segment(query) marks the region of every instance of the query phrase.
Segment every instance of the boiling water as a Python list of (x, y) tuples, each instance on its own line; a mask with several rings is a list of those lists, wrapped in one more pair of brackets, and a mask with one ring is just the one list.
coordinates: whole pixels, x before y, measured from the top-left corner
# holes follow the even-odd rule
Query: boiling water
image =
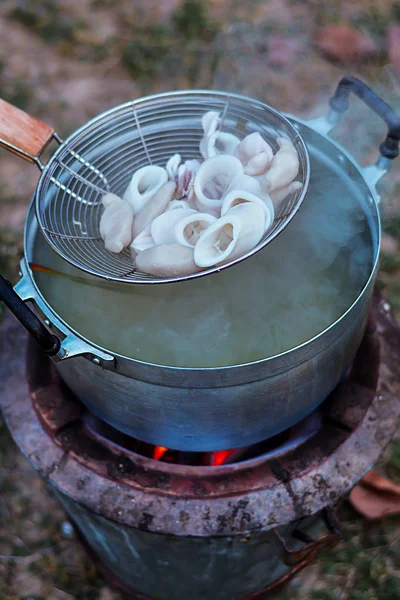
[(312, 157), (310, 187), (300, 211), (286, 229), (262, 251), (239, 265), (210, 276), (182, 283), (140, 286), (99, 283), (66, 263), (51, 250), (41, 236), (37, 236), (33, 262), (88, 280), (81, 283), (51, 274), (35, 272), (35, 278), (42, 293), (49, 303), (69, 325), (90, 340), (111, 351), (137, 359), (158, 364), (186, 367), (213, 367), (247, 363), (275, 355), (305, 342), (325, 329), (341, 316), (357, 297), (368, 279), (374, 259), (371, 227), (365, 215), (365, 202), (351, 182), (332, 167)]

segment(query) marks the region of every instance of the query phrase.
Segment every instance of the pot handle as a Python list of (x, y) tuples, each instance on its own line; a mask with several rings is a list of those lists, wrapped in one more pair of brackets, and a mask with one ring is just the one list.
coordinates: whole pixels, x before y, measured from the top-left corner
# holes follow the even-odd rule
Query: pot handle
[[(27, 325), (33, 322), (41, 335), (58, 339), (58, 350), (54, 352), (48, 352), (56, 362), (77, 356), (83, 356), (103, 368), (112, 370), (116, 368), (116, 358), (76, 336), (53, 312), (47, 319), (50, 309), (36, 291), (25, 259), (20, 262), (21, 278), (10, 295), (3, 294), (4, 289), (0, 287), (0, 300), (9, 297), (11, 301), (6, 303), (14, 314), (33, 336), (32, 330)], [(45, 316), (44, 325), (32, 310), (26, 306), (26, 301), (32, 301), (40, 313)], [(54, 328), (57, 336), (51, 334), (47, 328)], [(10, 288), (8, 283), (6, 284), (9, 293)], [(20, 312), (14, 310), (17, 305)], [(51, 339), (47, 337), (47, 343)], [(22, 313), (23, 319), (19, 318)]]
[(54, 138), (61, 144), (62, 140), (51, 126), (47, 125), (5, 101), (0, 98), (0, 146), (23, 158), (29, 162), (37, 164), (40, 169), (44, 169), (40, 157), (43, 151)]
[(56, 336), (50, 333), (33, 312), (18, 295), (14, 290), (10, 282), (0, 275), (0, 298), (40, 346), (41, 350), (46, 354), (50, 356), (54, 356), (59, 352), (61, 345), (60, 339)]
[(330, 107), (337, 113), (342, 114), (348, 109), (350, 92), (352, 92), (379, 116), (385, 121), (388, 127), (388, 132), (385, 140), (380, 144), (380, 152), (382, 157), (391, 160), (399, 156), (400, 133), (400, 119), (392, 107), (386, 103), (383, 99), (378, 96), (365, 84), (360, 80), (354, 77), (346, 76), (341, 79), (333, 96), (330, 101)]
[(326, 135), (338, 124), (342, 115), (349, 107), (349, 96), (351, 91), (379, 116), (384, 120), (388, 127), (388, 132), (386, 138), (380, 145), (380, 156), (376, 164), (367, 167), (362, 169), (365, 178), (370, 185), (374, 187), (381, 178), (388, 170), (392, 160), (399, 155), (400, 133), (400, 118), (391, 106), (389, 105), (366, 85), (360, 80), (351, 76), (345, 76), (339, 82), (335, 92), (329, 102), (331, 109), (330, 113), (326, 116), (309, 121), (306, 123), (321, 134)]

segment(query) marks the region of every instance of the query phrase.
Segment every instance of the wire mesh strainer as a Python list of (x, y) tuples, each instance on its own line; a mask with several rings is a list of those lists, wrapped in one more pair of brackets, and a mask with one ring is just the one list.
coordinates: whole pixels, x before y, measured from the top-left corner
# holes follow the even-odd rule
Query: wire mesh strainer
[[(0, 128), (0, 143), (29, 160), (35, 161), (43, 171), (36, 192), (36, 215), (44, 236), (52, 248), (68, 262), (92, 275), (122, 283), (165, 283), (203, 276), (228, 267), (249, 257), (261, 249), (281, 232), (298, 210), (307, 190), (310, 169), (307, 149), (303, 140), (291, 123), (279, 113), (261, 102), (238, 95), (212, 91), (186, 91), (160, 94), (125, 103), (98, 116), (76, 131), (64, 142), (48, 127), (5, 103), (0, 104), (0, 115), (5, 105), (17, 113), (18, 120), (26, 118), (36, 134), (34, 147), (29, 147), (29, 131), (24, 130), (23, 143)], [(203, 134), (201, 119), (208, 110), (221, 113), (220, 130), (235, 134), (240, 138), (257, 131), (277, 150), (278, 146), (276, 138), (280, 136), (290, 139), (295, 146), (299, 156), (300, 168), (297, 180), (303, 184), (301, 189), (293, 193), (283, 201), (275, 215), (274, 223), (261, 240), (251, 251), (227, 264), (210, 268), (194, 274), (170, 278), (159, 278), (136, 271), (128, 249), (117, 255), (106, 250), (98, 230), (102, 211), (102, 195), (110, 191), (122, 197), (134, 172), (139, 168), (149, 164), (164, 166), (172, 154), (179, 153), (184, 159), (200, 158), (199, 144)], [(39, 159), (44, 146), (53, 138), (62, 143), (44, 167)], [(37, 133), (38, 125), (42, 128), (39, 137)]]

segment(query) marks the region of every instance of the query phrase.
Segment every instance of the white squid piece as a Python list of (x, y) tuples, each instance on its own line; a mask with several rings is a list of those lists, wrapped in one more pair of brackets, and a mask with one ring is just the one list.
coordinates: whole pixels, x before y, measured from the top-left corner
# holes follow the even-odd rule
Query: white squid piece
[(194, 261), (200, 267), (210, 267), (232, 261), (254, 248), (262, 238), (265, 228), (265, 214), (262, 207), (254, 203), (245, 203), (234, 207), (230, 211), (207, 228), (200, 236), (194, 250)]
[(172, 277), (189, 275), (200, 270), (194, 261), (194, 253), (193, 249), (176, 243), (159, 245), (145, 250), (138, 255), (136, 259), (136, 267), (138, 270), (151, 275), (163, 277)]
[(213, 216), (208, 213), (199, 213), (198, 212), (187, 216), (178, 221), (175, 227), (175, 239), (177, 243), (193, 248), (196, 244), (202, 232), (218, 219), (214, 216)]
[(190, 209), (191, 208), (187, 202), (183, 200), (177, 200), (175, 199), (170, 202), (165, 212), (167, 212), (180, 208)]
[(178, 172), (178, 169), (181, 163), (181, 155), (177, 153), (176, 153), (167, 161), (165, 169), (166, 169), (168, 176), (169, 180), (174, 180)]
[(257, 131), (245, 137), (235, 149), (235, 156), (240, 159), (244, 167), (244, 173), (251, 176), (259, 175), (266, 172), (274, 157), (272, 148), (262, 137)]
[(286, 197), (302, 188), (302, 182), (295, 181), (282, 188), (277, 189), (270, 193), (270, 197), (276, 211), (278, 210), (281, 204)]
[(251, 203), (261, 207), (264, 213), (264, 231), (268, 231), (274, 220), (274, 207), (270, 197), (265, 195), (261, 197), (245, 190), (241, 189), (233, 189), (225, 196), (221, 211), (221, 216), (224, 216), (240, 205), (243, 205)]
[(106, 249), (114, 253), (119, 253), (131, 243), (132, 239), (132, 234), (133, 212), (131, 207), (126, 201), (111, 193), (109, 193), (103, 196), (102, 201), (104, 207), (104, 211), (101, 216), (100, 221), (100, 235), (104, 242)]
[(178, 222), (185, 217), (197, 213), (192, 209), (178, 208), (166, 212), (162, 214), (153, 221), (151, 225), (151, 234), (154, 240), (157, 245), (176, 243), (175, 232), (175, 228)]
[(152, 237), (151, 232), (151, 225), (149, 224), (146, 228), (139, 233), (139, 235), (134, 238), (130, 245), (130, 249), (132, 260), (134, 261), (139, 253), (156, 245)]
[(207, 152), (207, 148), (210, 138), (216, 133), (218, 126), (220, 114), (214, 111), (210, 111), (202, 116), (203, 137), (200, 143), (200, 152), (204, 159), (208, 158)]
[(220, 114), (214, 111), (210, 111), (202, 117), (202, 122), (204, 134), (200, 144), (200, 152), (205, 160), (219, 154), (233, 154), (240, 141), (235, 135), (227, 132), (218, 131), (219, 120)]
[(237, 175), (232, 181), (224, 198), (221, 210), (221, 216), (223, 216), (230, 210), (236, 206), (248, 202), (252, 202), (261, 206), (265, 213), (265, 231), (269, 228), (273, 222), (274, 218), (274, 207), (268, 194), (262, 191), (260, 183), (254, 178), (247, 175)]
[(130, 203), (133, 209), (134, 215), (136, 215), (142, 210), (145, 205), (168, 179), (167, 171), (163, 168), (158, 166), (148, 165), (137, 170), (134, 174), (124, 194), (123, 199)]
[(204, 150), (203, 154), (206, 158), (210, 158), (222, 154), (227, 154), (234, 155), (236, 149), (240, 142), (239, 138), (238, 138), (233, 134), (226, 132), (217, 131), (212, 135), (206, 139), (203, 145)]
[(227, 193), (235, 189), (240, 189), (245, 190), (253, 194), (260, 196), (262, 195), (262, 191), (260, 183), (257, 179), (245, 174), (241, 174), (234, 177), (229, 186), (227, 190)]
[(266, 178), (269, 194), (273, 191), (284, 187), (291, 183), (298, 173), (299, 169), (299, 159), (298, 154), (293, 144), (285, 138), (279, 137), (277, 140), (280, 148), (272, 160), (270, 169), (266, 172)]
[(194, 192), (196, 196), (198, 205), (207, 211), (218, 209), (222, 206), (223, 197), (230, 184), (235, 176), (243, 174), (243, 166), (239, 159), (233, 156), (221, 154), (206, 160), (200, 167), (197, 173), (194, 183)]
[(132, 230), (133, 238), (136, 238), (146, 227), (152, 223), (155, 218), (164, 213), (173, 198), (175, 193), (176, 185), (174, 181), (169, 181), (161, 186), (151, 199), (148, 201), (138, 215), (134, 219)]

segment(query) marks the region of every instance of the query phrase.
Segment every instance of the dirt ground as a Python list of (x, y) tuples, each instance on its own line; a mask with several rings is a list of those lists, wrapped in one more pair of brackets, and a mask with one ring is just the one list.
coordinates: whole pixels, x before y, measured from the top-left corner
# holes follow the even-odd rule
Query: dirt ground
[[(400, 108), (400, 41), (393, 42), (392, 27), (400, 22), (400, 4), (384, 0), (246, 0), (137, 0), (133, 2), (126, 0), (3, 0), (0, 4), (0, 96), (47, 123), (64, 137), (96, 114), (115, 105), (148, 93), (187, 88), (212, 88), (239, 92), (262, 100), (279, 109), (306, 118), (325, 114), (330, 95), (343, 74), (358, 75), (395, 107)], [(0, 600), (96, 600), (116, 600), (123, 597), (109, 588), (92, 566), (67, 524), (62, 510), (25, 459), (20, 455), (0, 420)], [(343, 542), (296, 578), (280, 599), (329, 600), (400, 600), (400, 520), (396, 517), (368, 524), (345, 503), (339, 514), (343, 523)], [(0, 270), (15, 282), (22, 249), (22, 234), (27, 208), (39, 175), (37, 168), (0, 149)], [(384, 228), (379, 284), (400, 318), (400, 161), (396, 162), (380, 187)], [(350, 111), (334, 135), (365, 165), (376, 159), (385, 131), (383, 123), (357, 100), (352, 100)], [(393, 441), (379, 467), (395, 479), (400, 479), (400, 440)]]

